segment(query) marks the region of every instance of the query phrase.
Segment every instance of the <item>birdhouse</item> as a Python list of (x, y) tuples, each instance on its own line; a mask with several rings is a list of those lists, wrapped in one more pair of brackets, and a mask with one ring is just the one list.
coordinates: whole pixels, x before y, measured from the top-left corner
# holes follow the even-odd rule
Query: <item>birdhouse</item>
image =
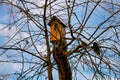
[(65, 31), (66, 33), (65, 28), (66, 26), (62, 23), (64, 22), (62, 22), (55, 16), (53, 16), (49, 22), (48, 24), (50, 27), (50, 42), (52, 42), (52, 43), (56, 41), (58, 41), (64, 38), (65, 38)]

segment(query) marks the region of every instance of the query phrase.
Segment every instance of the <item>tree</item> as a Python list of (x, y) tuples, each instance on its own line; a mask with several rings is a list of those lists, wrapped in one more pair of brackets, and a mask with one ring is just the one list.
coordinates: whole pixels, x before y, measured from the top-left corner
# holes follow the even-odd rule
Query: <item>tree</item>
[[(48, 23), (53, 16), (57, 16), (66, 26), (66, 38), (67, 44), (61, 47), (67, 47), (67, 51), (65, 54), (67, 60), (69, 60), (70, 66), (72, 73), (72, 79), (79, 80), (79, 79), (90, 80), (88, 79), (97, 80), (103, 80), (114, 79), (119, 80), (120, 76), (120, 49), (119, 51), (120, 45), (120, 15), (120, 9), (119, 0), (58, 0), (11, 0), (0, 0), (0, 6), (4, 6), (7, 11), (7, 19), (0, 22), (1, 41), (0, 50), (1, 48), (0, 59), (1, 65), (4, 64), (14, 65), (15, 64), (19, 65), (18, 72), (10, 73), (4, 75), (10, 76), (14, 76), (18, 80), (56, 80), (55, 72), (59, 70), (58, 69), (57, 65), (53, 58), (53, 51), (54, 53), (53, 45), (50, 41), (49, 37), (51, 33), (50, 30), (50, 26), (48, 26)], [(7, 31), (7, 34), (3, 33)], [(60, 77), (59, 80), (63, 80)]]

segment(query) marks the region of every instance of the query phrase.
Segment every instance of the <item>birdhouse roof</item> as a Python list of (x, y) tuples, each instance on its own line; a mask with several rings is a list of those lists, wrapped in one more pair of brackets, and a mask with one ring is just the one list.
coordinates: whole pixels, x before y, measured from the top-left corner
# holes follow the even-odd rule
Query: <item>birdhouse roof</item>
[(49, 22), (48, 24), (49, 26), (55, 21), (56, 21), (62, 25), (64, 27), (66, 27), (66, 25), (59, 19), (55, 16), (53, 16)]

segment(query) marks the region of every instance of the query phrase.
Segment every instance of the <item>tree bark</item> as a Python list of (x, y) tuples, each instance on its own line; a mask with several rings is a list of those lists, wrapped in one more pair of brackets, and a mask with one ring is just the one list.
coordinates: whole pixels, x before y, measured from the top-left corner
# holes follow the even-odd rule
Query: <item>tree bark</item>
[(65, 48), (63, 51), (62, 46), (62, 44), (58, 42), (56, 42), (54, 43), (53, 54), (54, 60), (55, 60), (58, 68), (59, 76), (59, 80), (72, 80), (72, 74), (69, 61), (68, 60), (66, 56), (64, 56), (64, 54), (65, 50), (64, 52)]

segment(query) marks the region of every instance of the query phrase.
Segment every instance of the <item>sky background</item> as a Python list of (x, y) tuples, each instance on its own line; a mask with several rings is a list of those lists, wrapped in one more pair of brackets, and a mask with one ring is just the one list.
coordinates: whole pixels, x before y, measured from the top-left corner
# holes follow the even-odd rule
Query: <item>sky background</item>
[[(10, 37), (14, 35), (12, 34), (14, 34), (20, 29), (16, 27), (14, 27), (6, 26), (6, 22), (8, 24), (12, 21), (8, 19), (10, 15), (10, 8), (5, 5), (1, 4), (0, 5), (0, 46), (5, 45), (8, 39), (9, 36)], [(10, 77), (9, 76), (10, 72), (11, 73), (19, 71), (17, 72), (19, 72), (21, 68), (21, 65), (19, 64), (7, 63), (3, 64), (5, 63), (0, 63), (0, 74), (2, 74), (6, 77), (8, 78), (9, 77), (9, 79), (7, 80), (15, 80), (12, 78), (15, 78), (14, 74), (12, 77)], [(105, 11), (100, 8), (99, 8), (94, 12), (96, 16), (92, 15), (88, 22), (86, 26), (93, 26), (93, 27), (98, 25), (101, 22), (107, 17), (110, 16), (110, 13)], [(21, 33), (17, 34), (17, 36), (13, 38), (16, 39), (25, 38), (29, 36), (27, 33), (23, 32), (22, 31)], [(81, 14), (79, 16), (81, 22), (84, 14), (84, 12), (82, 12), (84, 8), (80, 7), (82, 8), (77, 8), (76, 10), (76, 14), (79, 14), (81, 11)], [(18, 55), (13, 58), (20, 58), (18, 56), (20, 55), (17, 53), (13, 51), (8, 51), (11, 57), (12, 53), (14, 56), (14, 52), (16, 54), (18, 54)], [(0, 56), (0, 60), (4, 59), (9, 60), (8, 57), (7, 57), (3, 55), (4, 56)], [(86, 80), (86, 79), (80, 76), (79, 75), (78, 73), (76, 76), (82, 80)], [(42, 13), (42, 11), (34, 10), (33, 12), (40, 14)], [(44, 45), (40, 46), (38, 45), (37, 47), (38, 49), (41, 48), (41, 47), (45, 49), (45, 46)], [(54, 73), (53, 77), (54, 76), (55, 79), (57, 75), (56, 73), (58, 73), (54, 70), (53, 74)], [(86, 73), (86, 76), (92, 77), (91, 76), (92, 73)], [(35, 3), (38, 4), (40, 0), (35, 0)], [(76, 21), (75, 19), (73, 22), (73, 25)], [(0, 54), (2, 51), (4, 50), (0, 50)], [(101, 14), (104, 13), (103, 15), (98, 15)], [(73, 72), (73, 77), (75, 74)], [(27, 56), (32, 57), (30, 56), (26, 54)], [(107, 25), (106, 23), (105, 27)], [(108, 6), (110, 5), (105, 5)], [(62, 11), (61, 14), (63, 13)], [(43, 4), (42, 2), (41, 4)], [(58, 8), (57, 6), (56, 8)], [(72, 18), (74, 19), (74, 17)], [(92, 33), (91, 31), (90, 33)], [(8, 37), (6, 37), (7, 35)], [(11, 44), (10, 42), (9, 44)], [(98, 32), (99, 34), (99, 31)]]

